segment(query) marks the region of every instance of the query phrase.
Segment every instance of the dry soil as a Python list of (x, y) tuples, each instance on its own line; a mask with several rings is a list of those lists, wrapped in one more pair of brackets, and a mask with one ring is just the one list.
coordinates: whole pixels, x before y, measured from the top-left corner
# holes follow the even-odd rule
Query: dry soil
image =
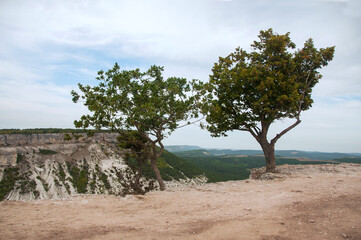
[(361, 165), (349, 164), (341, 165), (315, 165), (298, 167), (286, 166), (279, 168), (279, 178), (271, 180), (253, 180), (233, 181), (195, 186), (172, 187), (163, 192), (155, 191), (145, 195), (123, 197), (98, 195), (80, 195), (61, 200), (40, 200), (28, 202), (0, 202), (0, 239), (248, 239), (266, 240), (305, 239), (329, 240), (336, 239), (361, 239)]

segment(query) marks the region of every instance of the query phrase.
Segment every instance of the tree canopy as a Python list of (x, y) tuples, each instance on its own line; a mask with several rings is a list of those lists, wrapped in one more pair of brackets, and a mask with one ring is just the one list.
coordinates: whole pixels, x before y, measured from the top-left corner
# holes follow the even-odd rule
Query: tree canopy
[(117, 62), (113, 68), (105, 72), (99, 70), (97, 79), (99, 84), (93, 87), (86, 85), (78, 84), (82, 95), (72, 90), (73, 101), (78, 102), (81, 98), (92, 114), (84, 115), (79, 120), (74, 122), (76, 128), (86, 128), (93, 127), (97, 129), (105, 128), (122, 133), (123, 130), (135, 130), (140, 137), (144, 140), (145, 151), (149, 151), (150, 158), (152, 167), (156, 174), (161, 190), (165, 188), (158, 169), (156, 165), (156, 160), (161, 154), (164, 149), (162, 140), (178, 128), (181, 121), (189, 119), (192, 116), (198, 114), (194, 110), (194, 97), (189, 94), (192, 90), (191, 86), (185, 78), (172, 77), (165, 79), (162, 76), (163, 67), (155, 66), (151, 66), (146, 72), (142, 72), (138, 69), (132, 70), (121, 70)]
[[(227, 132), (237, 130), (250, 132), (255, 139), (259, 142), (265, 154), (268, 170), (273, 172), (275, 167), (274, 146), (278, 139), (301, 122), (300, 117), (301, 112), (311, 108), (313, 101), (311, 95), (313, 87), (317, 84), (322, 77), (318, 70), (328, 64), (333, 58), (335, 47), (331, 47), (316, 49), (311, 38), (306, 41), (303, 48), (295, 50), (296, 46), (290, 39), (290, 32), (283, 35), (275, 34), (271, 28), (265, 31), (260, 31), (259, 40), (251, 44), (252, 51), (248, 52), (238, 47), (234, 52), (225, 57), (220, 57), (218, 62), (214, 64), (209, 82), (203, 85), (203, 99), (202, 112), (206, 117), (207, 123), (205, 127), (215, 136), (227, 135)], [(268, 142), (267, 135), (270, 126), (274, 121), (286, 118), (292, 118), (296, 120), (294, 124), (286, 128)]]

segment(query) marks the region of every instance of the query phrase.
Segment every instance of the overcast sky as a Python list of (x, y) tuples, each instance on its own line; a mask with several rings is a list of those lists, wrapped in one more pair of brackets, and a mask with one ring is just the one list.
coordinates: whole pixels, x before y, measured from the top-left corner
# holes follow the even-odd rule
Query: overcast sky
[[(63, 0), (43, 1), (0, 0), (0, 128), (73, 128), (73, 122), (86, 112), (86, 108), (80, 104), (72, 104), (70, 92), (79, 83), (94, 85), (97, 71), (110, 69), (116, 61), (124, 69), (147, 69), (153, 64), (165, 66), (165, 77), (175, 76), (207, 81), (213, 65), (220, 56), (226, 56), (239, 46), (250, 51), (250, 45), (257, 37), (259, 31), (271, 28), (280, 35), (291, 31), (291, 38), (300, 49), (308, 38), (313, 38), (316, 48), (336, 46), (335, 59), (321, 71), (324, 76), (314, 90), (313, 108), (301, 114), (302, 123), (278, 141), (276, 149), (289, 149), (338, 152), (361, 152), (361, 0), (287, 0), (283, 1), (257, 0), (188, 0), (110, 1), (106, 0), (72, 1)], [(197, 145), (203, 147), (243, 149), (260, 149), (258, 144), (248, 132), (233, 132), (226, 138), (211, 138), (208, 132), (200, 130), (196, 125), (177, 130), (164, 142), (168, 145)], [(291, 119), (276, 123), (271, 130), (271, 136), (291, 124)]]

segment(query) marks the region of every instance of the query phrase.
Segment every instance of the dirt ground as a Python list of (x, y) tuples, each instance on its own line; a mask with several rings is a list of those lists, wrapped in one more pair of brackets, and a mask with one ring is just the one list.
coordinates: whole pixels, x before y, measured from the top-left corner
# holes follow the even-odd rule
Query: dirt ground
[(0, 202), (0, 239), (193, 239), (258, 239), (262, 240), (311, 239), (324, 240), (341, 239), (361, 240), (361, 165), (351, 164), (343, 164), (336, 166), (331, 165), (299, 167), (284, 166), (285, 172), (279, 174), (281, 178), (266, 181), (254, 180), (233, 181), (195, 186), (174, 187), (162, 192), (152, 192), (142, 196), (132, 196), (122, 197), (98, 195), (79, 195), (65, 200), (40, 200), (29, 202)]

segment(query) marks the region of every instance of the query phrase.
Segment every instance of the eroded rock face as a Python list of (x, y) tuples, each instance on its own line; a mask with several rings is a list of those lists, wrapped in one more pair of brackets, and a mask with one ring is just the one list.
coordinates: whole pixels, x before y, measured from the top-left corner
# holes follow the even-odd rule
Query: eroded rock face
[[(14, 200), (57, 199), (65, 198), (70, 195), (82, 193), (93, 194), (108, 194), (123, 195), (144, 193), (153, 189), (157, 189), (158, 185), (155, 179), (148, 179), (142, 176), (138, 172), (127, 165), (124, 159), (125, 150), (118, 147), (117, 142), (118, 133), (96, 133), (92, 138), (83, 133), (67, 142), (65, 133), (54, 133), (52, 134), (22, 134), (0, 135), (0, 200)], [(194, 185), (202, 184), (207, 181), (207, 177), (201, 176), (193, 178), (187, 178), (183, 173), (179, 171), (185, 178), (166, 182), (167, 186)]]
[(149, 188), (149, 184), (153, 185), (154, 180), (149, 180), (144, 178), (140, 178), (138, 186), (134, 186), (136, 172), (131, 169), (125, 162), (123, 158), (124, 152), (116, 146), (117, 134), (103, 133), (99, 133), (92, 137), (88, 137), (84, 134), (80, 138), (69, 141), (64, 141), (64, 134), (32, 134), (26, 135), (22, 134), (4, 135), (0, 135), (0, 200), (22, 200), (45, 199), (57, 199), (64, 198), (70, 195), (79, 193), (110, 194), (122, 195), (141, 191), (146, 192)]
[(45, 134), (6, 134), (0, 135), (0, 147), (21, 146), (39, 145), (52, 144), (59, 144), (63, 143), (66, 144), (73, 143), (96, 142), (103, 142), (114, 143), (117, 141), (118, 133), (95, 133), (94, 137), (89, 137), (85, 134), (77, 134), (77, 137), (75, 137), (70, 140), (65, 140), (65, 133), (47, 133)]

